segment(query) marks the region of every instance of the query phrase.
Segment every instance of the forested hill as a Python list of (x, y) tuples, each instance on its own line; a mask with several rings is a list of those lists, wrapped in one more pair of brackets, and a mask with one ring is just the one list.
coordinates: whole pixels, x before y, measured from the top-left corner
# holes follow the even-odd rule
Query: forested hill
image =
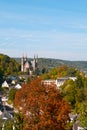
[(42, 66), (49, 68), (58, 67), (56, 66), (66, 65), (74, 67), (84, 71), (86, 70), (87, 72), (87, 61), (69, 61), (57, 59), (49, 59), (41, 58), (37, 61), (39, 61), (39, 65)]
[(17, 74), (20, 70), (20, 65), (14, 58), (10, 58), (9, 56), (2, 54), (0, 54), (0, 71), (2, 71), (4, 75), (7, 75), (5, 76), (12, 74)]
[[(41, 71), (44, 69), (48, 70), (49, 69), (57, 67), (62, 65), (66, 65), (74, 67), (79, 69), (83, 71), (84, 71), (86, 70), (87, 72), (87, 61), (69, 61), (57, 59), (45, 58), (38, 58), (38, 66)], [(12, 58), (6, 55), (2, 54), (0, 54), (0, 71), (1, 69), (4, 73), (6, 75), (18, 73), (20, 70), (20, 68), (21, 58)], [(27, 59), (31, 61), (32, 59), (33, 58), (29, 58)]]
[[(57, 67), (62, 65), (66, 65), (74, 67), (84, 71), (86, 70), (87, 72), (87, 61), (70, 61), (57, 59), (45, 58), (38, 58), (38, 62), (39, 66), (40, 69), (44, 68), (48, 68), (46, 69), (51, 68)], [(19, 58), (14, 58), (19, 62), (22, 60)], [(30, 57), (29, 60), (32, 60)]]

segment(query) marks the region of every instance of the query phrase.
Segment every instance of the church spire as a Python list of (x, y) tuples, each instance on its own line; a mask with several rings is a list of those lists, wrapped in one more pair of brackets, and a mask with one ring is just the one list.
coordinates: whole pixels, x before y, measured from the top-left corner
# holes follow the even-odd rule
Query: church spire
[(37, 53), (36, 62), (38, 62), (38, 55)]
[(34, 55), (34, 60), (35, 58), (35, 53)]

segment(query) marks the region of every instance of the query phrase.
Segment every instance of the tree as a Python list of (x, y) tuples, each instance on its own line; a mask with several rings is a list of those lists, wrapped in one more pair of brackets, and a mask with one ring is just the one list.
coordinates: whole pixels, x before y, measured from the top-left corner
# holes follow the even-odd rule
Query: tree
[(71, 105), (73, 109), (75, 107), (76, 99), (76, 95), (75, 84), (73, 80), (68, 80), (64, 83), (65, 84), (60, 87), (60, 88), (63, 94), (64, 100), (68, 101)]
[(55, 68), (53, 68), (49, 71), (51, 72), (45, 73), (43, 74), (42, 78), (45, 79), (49, 79), (47, 78), (52, 79), (57, 79), (59, 77), (74, 76), (78, 76), (76, 75), (79, 74), (79, 71), (74, 68), (69, 67), (65, 65), (63, 66), (62, 66)]
[(17, 89), (14, 88), (10, 90), (8, 96), (9, 100), (13, 103), (13, 102), (15, 98), (15, 96)]
[(14, 126), (15, 130), (23, 130), (24, 123), (23, 119), (24, 119), (22, 114), (19, 112), (17, 113), (15, 113), (14, 116)]
[(65, 130), (66, 128), (67, 122), (69, 119), (69, 117), (70, 107), (68, 103), (62, 99), (62, 96), (60, 91), (54, 86), (53, 85), (47, 86), (42, 83), (40, 79), (35, 79), (29, 84), (24, 85), (16, 94), (15, 99), (15, 106), (17, 110), (20, 110), (24, 117), (24, 120), (25, 124), (23, 128), (23, 130), (38, 130), (36, 129), (43, 130), (56, 130), (60, 129)]
[(75, 81), (69, 80), (66, 81), (60, 88), (63, 94), (64, 100), (68, 101), (71, 105), (72, 109), (74, 109), (77, 113), (79, 109), (79, 106), (82, 102), (83, 104), (83, 100), (84, 102), (87, 98), (87, 92), (86, 94), (87, 90), (85, 86), (84, 88), (85, 85), (83, 84), (85, 83), (83, 79), (84, 79), (84, 78), (80, 76), (79, 75)]
[(79, 88), (79, 89), (84, 87), (83, 77), (79, 75), (78, 75), (76, 80), (75, 83), (77, 88)]
[(0, 54), (0, 68), (3, 72), (5, 76), (6, 74), (6, 76), (10, 74), (14, 74), (14, 75), (18, 74), (18, 73), (20, 69), (20, 64), (18, 62), (17, 63), (15, 59), (11, 58), (10, 57), (6, 55)]
[(81, 104), (79, 111), (79, 117), (78, 118), (80, 126), (84, 128), (84, 130), (86, 130), (87, 128), (87, 103), (82, 103), (84, 104)]
[(2, 130), (3, 121), (1, 117), (0, 118), (0, 130)]
[(2, 84), (3, 80), (3, 72), (0, 68), (0, 86)]
[(11, 119), (9, 119), (5, 121), (4, 124), (4, 130), (13, 130), (13, 120)]

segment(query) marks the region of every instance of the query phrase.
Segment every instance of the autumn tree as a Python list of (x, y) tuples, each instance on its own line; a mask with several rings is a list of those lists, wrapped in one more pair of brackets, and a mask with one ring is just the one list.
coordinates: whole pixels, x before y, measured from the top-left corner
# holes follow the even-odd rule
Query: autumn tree
[(16, 94), (15, 99), (15, 108), (20, 111), (23, 115), (24, 119), (23, 123), (25, 124), (23, 128), (23, 130), (61, 130), (59, 129), (64, 130), (66, 129), (67, 122), (69, 119), (69, 117), (70, 107), (68, 103), (62, 99), (62, 97), (61, 92), (57, 89), (55, 88), (57, 87), (52, 85), (48, 86), (44, 85), (41, 81), (40, 79), (35, 79), (29, 84), (24, 85)]
[(56, 68), (52, 68), (49, 72), (42, 75), (42, 78), (45, 79), (57, 79), (59, 77), (74, 76), (77, 76), (79, 72), (77, 69), (70, 67), (69, 67), (65, 65), (61, 66), (60, 66)]

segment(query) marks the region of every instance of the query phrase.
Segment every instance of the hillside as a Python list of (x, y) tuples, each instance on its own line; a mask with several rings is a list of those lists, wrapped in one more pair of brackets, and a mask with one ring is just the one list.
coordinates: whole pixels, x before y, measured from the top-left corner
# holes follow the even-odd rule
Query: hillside
[(44, 66), (42, 67), (52, 68), (63, 65), (67, 65), (73, 67), (74, 67), (83, 71), (87, 71), (87, 61), (70, 61), (55, 59), (41, 59), (43, 58), (39, 59), (39, 63), (40, 67)]
[(10, 58), (9, 56), (2, 54), (0, 54), (0, 69), (3, 73), (3, 74), (7, 76), (8, 75), (13, 74), (17, 74), (20, 69), (20, 65), (19, 64), (14, 58)]
[[(66, 65), (74, 67), (83, 71), (87, 71), (87, 61), (70, 61), (57, 59), (45, 58), (39, 58), (38, 61), (39, 67), (40, 69), (44, 68), (48, 69), (56, 67), (63, 65)], [(19, 58), (15, 58), (16, 61), (19, 62), (22, 60)], [(29, 60), (32, 60), (30, 57)]]

